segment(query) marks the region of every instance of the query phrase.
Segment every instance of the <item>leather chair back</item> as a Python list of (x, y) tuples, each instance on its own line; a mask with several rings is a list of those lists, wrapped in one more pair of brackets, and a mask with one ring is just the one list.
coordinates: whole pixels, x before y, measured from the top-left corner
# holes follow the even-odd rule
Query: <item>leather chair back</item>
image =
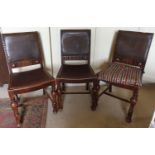
[(42, 48), (41, 46), (38, 32), (26, 32), (22, 33), (15, 33), (3, 34), (3, 38), (5, 53), (8, 63), (10, 70), (11, 68), (22, 67), (37, 64), (42, 64)]
[(133, 31), (119, 31), (117, 36), (115, 50), (114, 49), (114, 54), (113, 61), (116, 61), (140, 67), (143, 71), (146, 63), (146, 62), (148, 54), (151, 44), (153, 36), (153, 34), (151, 33), (131, 32)]
[(66, 60), (88, 60), (88, 64), (89, 63), (90, 55), (90, 40), (91, 34), (90, 30), (61, 30), (61, 49), (62, 63)]

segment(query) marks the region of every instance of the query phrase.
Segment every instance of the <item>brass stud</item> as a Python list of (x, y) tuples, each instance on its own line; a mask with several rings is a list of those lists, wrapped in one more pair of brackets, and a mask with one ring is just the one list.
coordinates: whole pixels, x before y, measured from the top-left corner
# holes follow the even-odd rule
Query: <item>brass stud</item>
[(12, 64), (12, 67), (15, 67), (15, 64)]

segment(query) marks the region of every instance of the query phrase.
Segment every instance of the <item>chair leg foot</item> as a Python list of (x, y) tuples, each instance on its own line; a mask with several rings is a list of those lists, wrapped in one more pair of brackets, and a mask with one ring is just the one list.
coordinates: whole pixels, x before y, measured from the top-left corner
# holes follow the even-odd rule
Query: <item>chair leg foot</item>
[(126, 118), (126, 122), (131, 123), (132, 121), (132, 117), (135, 104), (133, 105), (131, 102), (132, 106), (131, 104)]
[(14, 113), (14, 114), (16, 121), (17, 127), (21, 127), (20, 116), (19, 112), (18, 111), (18, 105), (17, 101), (14, 100), (16, 99), (12, 99), (11, 102), (11, 107)]
[[(62, 100), (61, 95), (61, 89), (60, 82), (57, 82), (57, 86), (56, 95), (56, 100), (58, 107), (59, 110), (62, 110), (63, 108)], [(63, 90), (65, 90), (65, 85), (63, 82), (62, 86), (63, 84)]]
[(132, 115), (130, 115), (128, 114), (126, 118), (126, 122), (129, 123), (133, 122), (132, 121)]
[(61, 91), (59, 90), (57, 90), (56, 94), (56, 98), (57, 108), (58, 110), (62, 110), (63, 108), (63, 106), (61, 98)]
[(21, 124), (17, 124), (17, 128), (21, 128)]
[(92, 105), (91, 108), (92, 111), (96, 111), (97, 105), (93, 106), (95, 105)]
[(93, 82), (92, 95), (92, 106), (91, 107), (92, 111), (95, 111), (97, 107), (98, 103), (98, 96), (99, 86), (99, 82), (100, 81), (96, 80)]
[(135, 105), (136, 105), (138, 96), (138, 90), (134, 90), (133, 92), (133, 96), (131, 97), (130, 102), (131, 102), (130, 105), (126, 119), (127, 122), (130, 123), (132, 122), (132, 117)]
[(53, 113), (57, 113), (59, 111), (55, 108), (53, 108)]
[(59, 90), (58, 89), (57, 96), (58, 109), (63, 110), (63, 107), (61, 95), (61, 91)]

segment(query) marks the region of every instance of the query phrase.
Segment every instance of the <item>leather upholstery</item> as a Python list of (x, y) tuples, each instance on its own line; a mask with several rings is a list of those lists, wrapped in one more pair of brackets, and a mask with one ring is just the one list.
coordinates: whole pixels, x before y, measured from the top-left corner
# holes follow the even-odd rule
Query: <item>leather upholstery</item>
[(63, 65), (59, 71), (58, 76), (57, 74), (57, 79), (72, 80), (87, 80), (95, 78), (93, 79), (97, 78), (96, 77), (94, 72), (92, 68), (90, 67), (92, 66), (84, 65)]
[(76, 81), (85, 80), (92, 80), (96, 78), (95, 74), (93, 70), (89, 64), (90, 54), (90, 30), (61, 30), (61, 55), (63, 60), (88, 60), (87, 64), (83, 65), (70, 65), (72, 64), (67, 65), (63, 63), (62, 64), (62, 65), (57, 76), (57, 79), (66, 80), (70, 81), (71, 80), (78, 80)]
[[(57, 79), (66, 80), (75, 80), (79, 81), (82, 80), (86, 80), (86, 81), (91, 79), (92, 81), (95, 77), (95, 74), (93, 70), (89, 64), (90, 58), (90, 39), (91, 35), (90, 30), (61, 30), (61, 51), (62, 61), (62, 65), (57, 76)], [(65, 61), (66, 60), (87, 60), (87, 63), (84, 65), (72, 65), (70, 64), (66, 65), (63, 61)]]
[(119, 31), (117, 35), (116, 44), (115, 48), (114, 53), (113, 61), (123, 62), (129, 64), (141, 67), (143, 70), (145, 66), (145, 65), (149, 50), (150, 46), (152, 41), (153, 35), (152, 33), (143, 33), (139, 32), (125, 31)]
[[(28, 92), (34, 90), (45, 88), (48, 86), (52, 85), (53, 82), (54, 84), (54, 78), (46, 72), (44, 68), (41, 60), (43, 59), (42, 56), (42, 50), (39, 36), (38, 32), (25, 32), (23, 33), (15, 33), (3, 34), (3, 40), (5, 44), (5, 50), (7, 61), (7, 62), (12, 65), (9, 65), (11, 71), (10, 72), (9, 87), (9, 91), (19, 92), (23, 93), (24, 92)], [(41, 63), (41, 68), (28, 71), (21, 72), (15, 73), (12, 72), (12, 69), (16, 67), (20, 67), (32, 65), (37, 63)]]
[(61, 30), (61, 47), (62, 63), (64, 63), (66, 59), (67, 60), (87, 60), (89, 64), (90, 54), (90, 40), (91, 34), (90, 30)]
[(38, 33), (36, 32), (28, 32), (24, 33), (17, 33), (7, 34), (3, 34), (3, 38), (5, 46), (5, 50), (8, 58), (8, 63), (15, 63), (27, 60), (27, 59), (32, 60), (36, 62), (40, 60), (41, 58), (41, 49), (39, 39)]
[(17, 89), (22, 90), (28, 88), (30, 89), (34, 87), (41, 86), (44, 84), (46, 84), (50, 85), (50, 84), (53, 79), (54, 82), (54, 78), (49, 75), (45, 70), (41, 69), (38, 69), (29, 71), (26, 72), (14, 73), (11, 78), (10, 80), (9, 89), (12, 90), (10, 89), (19, 90)]
[(61, 33), (61, 43), (62, 55), (74, 55), (89, 54), (90, 48), (90, 31), (88, 30), (84, 30), (86, 31), (82, 30), (81, 31), (75, 30), (62, 30)]

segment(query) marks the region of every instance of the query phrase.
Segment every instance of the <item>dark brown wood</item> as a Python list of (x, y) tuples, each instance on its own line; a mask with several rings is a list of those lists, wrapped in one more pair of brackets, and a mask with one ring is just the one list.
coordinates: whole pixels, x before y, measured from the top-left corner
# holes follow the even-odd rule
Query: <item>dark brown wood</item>
[[(90, 45), (91, 31), (89, 30), (61, 30), (61, 56), (62, 64), (60, 69), (58, 73), (56, 81), (57, 81), (57, 93), (59, 97), (58, 101), (59, 103), (59, 108), (63, 110), (63, 106), (61, 96), (63, 94), (86, 94), (88, 93), (92, 95), (92, 110), (95, 110), (97, 105), (97, 97), (96, 84), (97, 78), (91, 66), (90, 65)], [(66, 92), (64, 88), (65, 88), (65, 83), (83, 83), (87, 84), (87, 91), (81, 92)], [(84, 60), (87, 62), (83, 65), (79, 64), (75, 64), (75, 65), (70, 64), (66, 64), (66, 61), (72, 61), (74, 60)], [(93, 83), (93, 87), (90, 92), (88, 88), (89, 87), (89, 83)]]
[[(43, 60), (43, 53), (39, 36), (38, 32), (26, 32), (24, 33), (15, 33), (3, 34), (3, 43), (5, 54), (7, 61), (9, 72), (9, 81), (8, 92), (11, 102), (11, 106), (13, 110), (16, 119), (17, 125), (19, 128), (21, 122), (20, 117), (18, 110), (19, 101), (16, 96), (19, 94), (25, 93), (42, 89), (45, 94), (45, 90), (48, 86), (52, 86), (52, 90), (50, 98), (52, 102), (53, 106), (53, 111), (56, 112), (57, 110), (57, 106), (55, 88), (55, 79), (45, 70)], [(18, 67), (29, 66), (34, 65), (35, 64), (40, 64), (41, 67), (37, 69), (21, 72), (15, 73), (14, 74), (13, 69)]]
[(0, 35), (0, 86), (4, 85), (2, 84), (7, 84), (9, 80), (9, 75), (7, 65), (5, 56), (3, 47), (2, 42), (1, 33)]
[(19, 112), (18, 113), (18, 108), (19, 104), (17, 98), (16, 100), (15, 95), (12, 94), (14, 93), (9, 92), (9, 96), (11, 101), (11, 105), (10, 103), (12, 109), (14, 113), (15, 119), (16, 119), (17, 127), (20, 127), (20, 122), (21, 118)]
[(98, 82), (96, 78), (93, 82), (93, 86), (92, 90), (91, 94), (92, 92), (92, 104), (91, 108), (94, 112), (95, 111), (98, 103)]
[[(148, 54), (151, 44), (153, 36), (153, 34), (151, 33), (146, 33), (127, 31), (118, 31), (116, 42), (114, 50), (114, 53), (112, 62), (118, 62), (130, 65), (138, 68), (141, 69), (141, 72), (144, 73), (144, 69), (146, 62)], [(104, 94), (105, 94), (130, 103), (130, 105), (126, 119), (127, 122), (131, 122), (134, 109), (134, 107), (137, 103), (139, 86), (131, 85), (125, 85), (125, 84), (106, 81), (103, 79), (101, 79), (97, 81), (100, 82), (98, 81), (103, 81), (107, 83), (108, 85), (106, 89), (102, 92), (100, 93), (98, 97), (99, 97)], [(130, 100), (127, 100), (121, 97), (116, 96), (110, 93), (111, 91), (112, 93), (112, 86), (114, 86), (119, 87), (131, 90), (133, 93), (133, 94)], [(107, 92), (108, 90), (109, 92), (109, 93)]]
[(130, 100), (130, 106), (128, 112), (128, 114), (126, 118), (126, 121), (130, 123), (132, 121), (132, 117), (135, 105), (136, 105), (138, 97), (138, 89), (134, 89), (133, 94), (133, 95)]

